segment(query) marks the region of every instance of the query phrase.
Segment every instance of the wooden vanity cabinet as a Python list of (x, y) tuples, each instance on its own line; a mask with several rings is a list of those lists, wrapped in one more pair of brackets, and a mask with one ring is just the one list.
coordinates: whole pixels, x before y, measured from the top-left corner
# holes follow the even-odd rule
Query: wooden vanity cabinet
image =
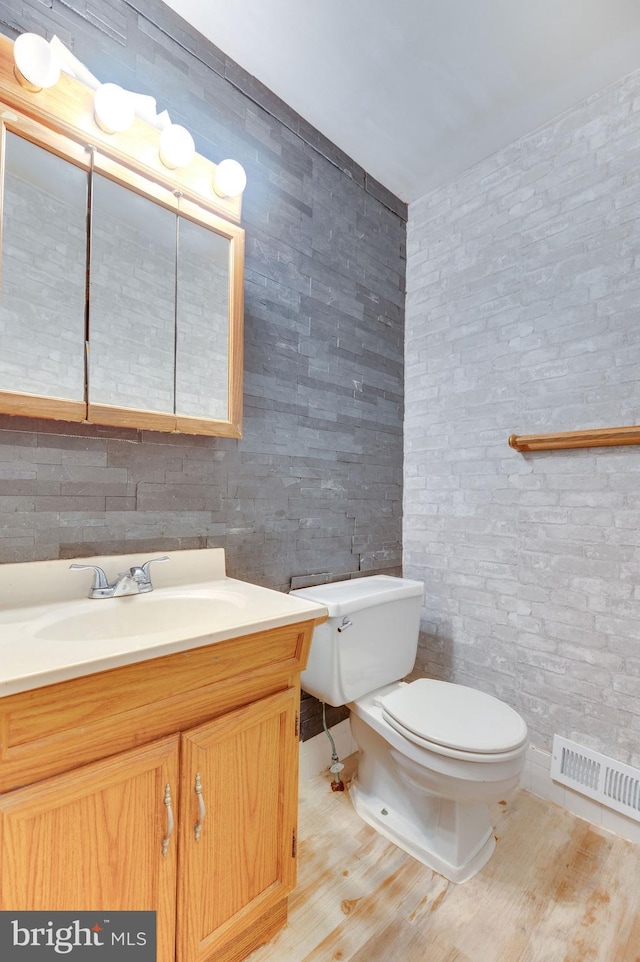
[[(286, 921), (286, 897), (296, 883), (295, 844), (297, 817), (297, 729), (298, 691), (289, 689), (204, 725), (183, 736), (181, 796), (184, 801), (179, 838), (177, 959), (192, 962), (229, 957), (227, 949), (232, 948), (240, 959), (251, 950), (237, 945), (236, 940), (252, 939), (255, 926), (265, 917), (275, 922), (284, 909), (281, 925)], [(201, 813), (198, 797), (205, 797), (206, 814)]]
[(166, 825), (161, 823), (161, 804), (165, 785), (178, 785), (179, 737), (174, 736), (26, 787), (0, 797), (0, 843), (2, 852), (0, 894), (0, 905), (4, 910), (101, 911), (107, 919), (110, 911), (130, 909), (157, 910), (157, 962), (173, 959), (177, 857), (175, 843), (165, 858), (157, 858)]
[(0, 909), (81, 911), (156, 910), (159, 962), (237, 962), (274, 935), (287, 921), (287, 896), (295, 884), (296, 863), (299, 673), (306, 662), (314, 621), (243, 637), (1, 698), (0, 706)]

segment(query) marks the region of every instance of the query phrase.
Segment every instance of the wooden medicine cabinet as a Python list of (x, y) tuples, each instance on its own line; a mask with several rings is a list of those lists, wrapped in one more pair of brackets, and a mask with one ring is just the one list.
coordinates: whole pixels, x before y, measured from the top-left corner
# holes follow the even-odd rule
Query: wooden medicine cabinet
[(32, 94), (14, 76), (12, 42), (0, 36), (0, 205), (1, 209), (0, 412), (172, 432), (241, 437), (244, 230), (239, 226), (240, 199), (219, 197), (212, 188), (216, 165), (197, 154), (189, 166), (171, 171), (159, 160), (159, 130), (137, 118), (125, 133), (107, 134), (94, 122), (93, 91), (64, 72), (55, 86)]

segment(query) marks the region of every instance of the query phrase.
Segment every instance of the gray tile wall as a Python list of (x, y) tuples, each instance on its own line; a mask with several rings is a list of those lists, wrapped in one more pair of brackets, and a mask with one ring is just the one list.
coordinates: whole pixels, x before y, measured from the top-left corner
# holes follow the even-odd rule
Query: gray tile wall
[(400, 572), (403, 390), (403, 331), (406, 210), (401, 203), (284, 104), (157, 0), (102, 0), (99, 4), (78, 0), (5, 0), (0, 11), (0, 30), (9, 36), (30, 30), (49, 37), (55, 32), (98, 77), (156, 96), (159, 105), (192, 131), (198, 150), (216, 162), (229, 155), (243, 163), (249, 177), (242, 210), (246, 237), (245, 405), (244, 436), (240, 441), (167, 435), (0, 417), (0, 562), (137, 551), (142, 555), (163, 549), (214, 546), (226, 548), (229, 574), (286, 591), (293, 575), (347, 576), (361, 572)]
[(640, 423), (640, 73), (635, 73), (510, 146), (411, 206), (408, 237), (405, 516), (405, 573), (428, 584), (420, 661), (432, 673), (495, 693), (520, 710), (529, 724), (534, 745), (549, 750), (554, 731), (640, 766), (640, 446), (517, 454), (506, 445), (509, 435)]

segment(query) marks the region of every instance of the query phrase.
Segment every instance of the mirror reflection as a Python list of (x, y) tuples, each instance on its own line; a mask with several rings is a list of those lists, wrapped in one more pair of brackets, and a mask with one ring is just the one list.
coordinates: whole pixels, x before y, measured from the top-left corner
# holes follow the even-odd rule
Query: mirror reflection
[(229, 298), (229, 240), (215, 232), (184, 218), (179, 218), (177, 272), (176, 409), (179, 414), (218, 419), (228, 418)]
[(0, 389), (82, 401), (85, 391), (84, 346), (85, 341), (87, 174), (85, 170), (9, 131), (5, 131), (4, 172), (2, 215), (2, 292), (0, 300)]
[(91, 216), (89, 346), (89, 400), (94, 403), (165, 412), (174, 412), (176, 216), (173, 212), (103, 176), (93, 173)]
[(193, 433), (241, 436), (242, 297), (243, 231), (186, 198), (93, 151), (91, 166), (87, 150), (79, 144), (68, 147), (66, 139), (42, 137), (43, 148), (30, 140), (35, 126), (26, 120), (26, 137), (3, 127), (4, 140), (2, 198), (2, 283), (0, 301), (0, 392), (4, 392), (1, 410), (24, 412), (24, 395), (29, 395), (30, 414)]
[(101, 175), (93, 173), (91, 216), (89, 344), (89, 402), (202, 418), (223, 419), (228, 418), (229, 348), (229, 271), (230, 241), (225, 237)]

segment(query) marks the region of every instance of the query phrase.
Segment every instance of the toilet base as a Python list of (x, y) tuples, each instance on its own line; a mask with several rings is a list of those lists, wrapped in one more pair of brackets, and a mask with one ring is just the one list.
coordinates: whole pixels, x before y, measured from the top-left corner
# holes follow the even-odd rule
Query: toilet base
[[(486, 805), (464, 805), (450, 800), (424, 797), (422, 801), (421, 832), (415, 821), (392, 804), (369, 794), (355, 780), (348, 791), (355, 810), (360, 817), (380, 834), (426, 866), (454, 883), (462, 883), (473, 877), (487, 863), (495, 848), (495, 840)], [(455, 852), (452, 854), (452, 841), (455, 837)], [(429, 831), (424, 831), (425, 821), (429, 823)], [(455, 862), (450, 858), (455, 853)]]
[(508, 796), (518, 785), (526, 746), (513, 758), (482, 761), (445, 756), (414, 744), (386, 723), (382, 716), (378, 697), (374, 694), (349, 705), (352, 736), (359, 748), (358, 773), (350, 791), (355, 811), (372, 827), (422, 863), (455, 883), (462, 883), (473, 877), (489, 860), (496, 847), (489, 806)]

